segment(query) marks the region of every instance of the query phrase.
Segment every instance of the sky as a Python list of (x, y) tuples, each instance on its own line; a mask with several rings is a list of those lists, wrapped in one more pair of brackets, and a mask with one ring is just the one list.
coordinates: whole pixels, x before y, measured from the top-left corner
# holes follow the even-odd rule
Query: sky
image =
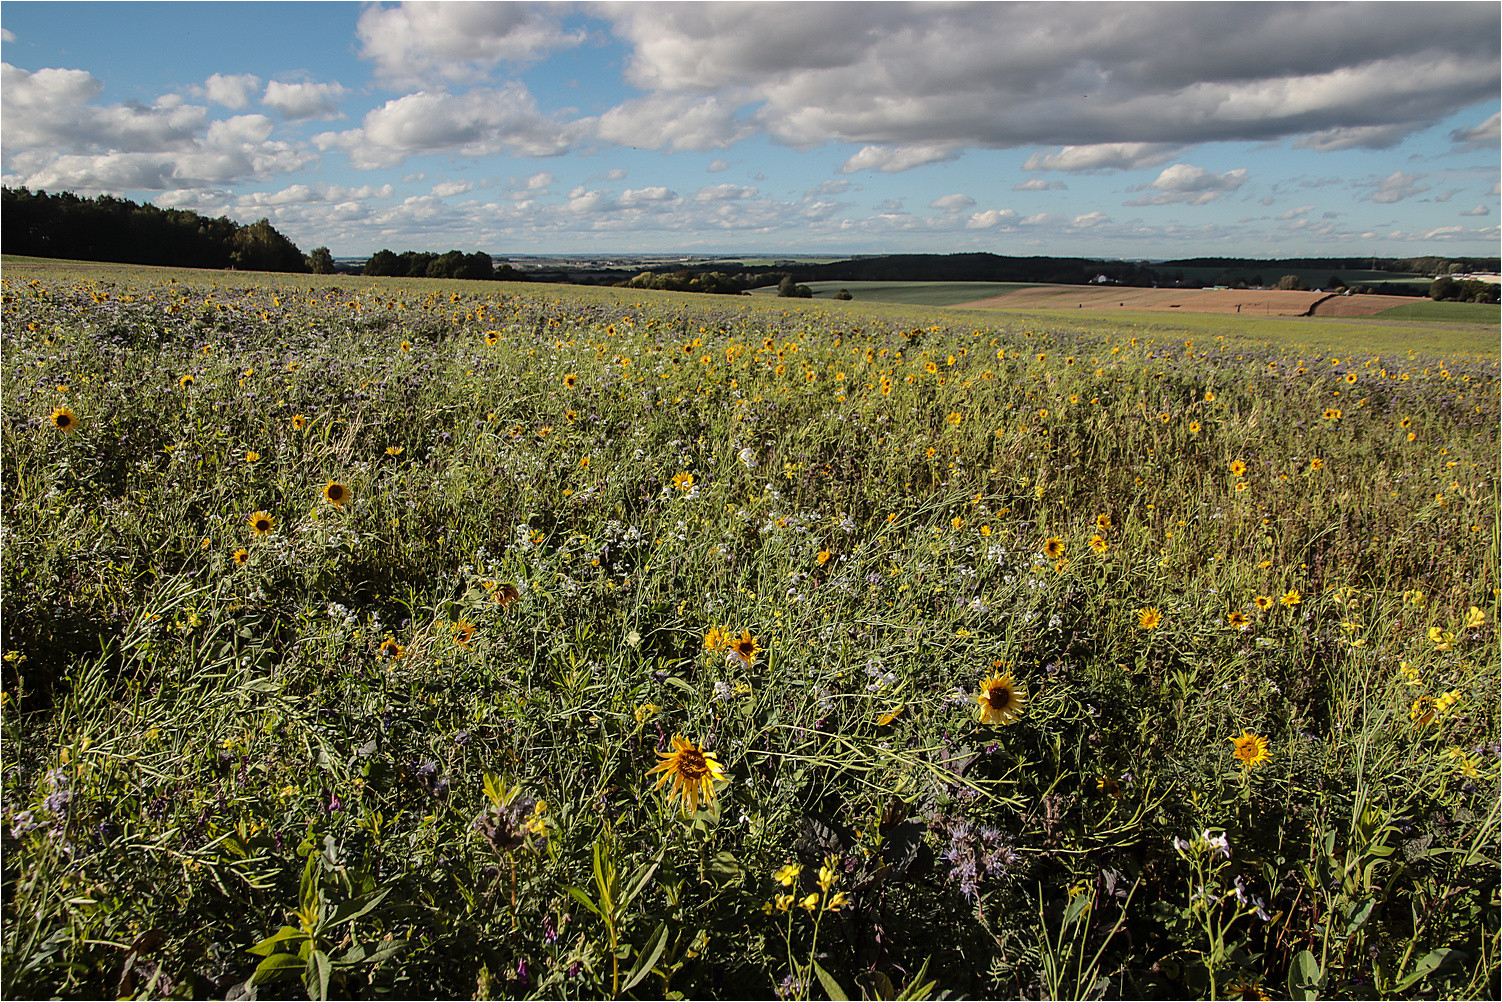
[(264, 217), (305, 250), (326, 245), (339, 258), (383, 249), (523, 254), (842, 254), (972, 252), (1117, 258), (1498, 255), (1502, 6), (1492, 2), (1350, 3), (68, 3), (7, 1), (1, 8), (0, 169), (6, 186), (125, 197), (249, 223)]

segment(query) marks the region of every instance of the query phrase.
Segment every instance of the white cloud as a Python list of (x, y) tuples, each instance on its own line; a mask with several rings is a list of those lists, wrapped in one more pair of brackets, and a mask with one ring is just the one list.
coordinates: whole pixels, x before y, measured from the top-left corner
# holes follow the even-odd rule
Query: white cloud
[(1355, 148), (1380, 149), (1389, 148), (1399, 143), (1408, 134), (1429, 124), (1425, 122), (1402, 122), (1398, 123), (1370, 126), (1342, 126), (1316, 131), (1300, 138), (1293, 143), (1294, 147), (1311, 149), (1322, 152), (1330, 152)]
[(1209, 141), (1262, 141), (1312, 135), (1314, 144), (1382, 145), (1470, 104), (1496, 98), (1498, 11), (1488, 4), (1385, 5), (1381, 17), (1350, 17), (1355, 8), (1328, 5), (1164, 4), (867, 4), (857, 10), (839, 3), (803, 3), (770, 9), (758, 4), (616, 4), (597, 7), (631, 47), (627, 80), (643, 90), (684, 94), (740, 94), (766, 132), (795, 145), (815, 145), (828, 140), (879, 146), (1014, 146), (1151, 142), (1181, 147)]
[(6, 153), (8, 182), (49, 190), (99, 191), (168, 190), (218, 186), (245, 180), (262, 180), (307, 165), (313, 156), (289, 143), (271, 140), (272, 122), (263, 115), (251, 114), (210, 122), (203, 106), (187, 104), (178, 95), (165, 95), (156, 105), (92, 103), (104, 92), (101, 84), (85, 71), (49, 68), (32, 73), (7, 64), (3, 65), (3, 116), (0, 121)]
[(1028, 171), (1051, 170), (1070, 172), (1094, 172), (1108, 170), (1129, 170), (1158, 166), (1171, 159), (1183, 149), (1173, 144), (1131, 142), (1076, 146), (1066, 146), (1052, 154), (1035, 153), (1024, 162), (1023, 169)]
[(361, 58), (373, 60), (380, 75), (395, 82), (418, 82), (431, 79), (471, 81), (480, 79), (504, 62), (527, 62), (558, 49), (574, 46), (585, 40), (582, 32), (564, 32), (554, 8), (516, 3), (457, 2), (404, 3), (394, 7), (369, 6), (362, 12), (357, 27)]
[(759, 193), (757, 188), (727, 183), (703, 187), (693, 195), (693, 200), (697, 202), (718, 202), (753, 198)]
[(1483, 122), (1468, 129), (1455, 130), (1450, 136), (1453, 141), (1471, 148), (1488, 148), (1495, 149), (1502, 138), (1502, 125), (1498, 125), (1502, 118), (1502, 113), (1494, 113)]
[(627, 189), (620, 195), (619, 204), (626, 207), (646, 205), (671, 201), (677, 198), (676, 193), (665, 187), (659, 186), (653, 186), (648, 188), (636, 189)]
[(261, 103), (276, 110), (288, 119), (332, 118), (338, 116), (337, 103), (348, 91), (337, 82), (321, 83), (284, 83), (273, 81), (268, 84)]
[(13, 42), (17, 41), (17, 37), (12, 32), (7, 29), (0, 28), (0, 41), (9, 42)]
[(604, 175), (604, 180), (616, 181), (623, 180), (628, 176), (626, 170), (619, 168), (613, 168)]
[(635, 148), (704, 151), (727, 147), (752, 134), (753, 126), (733, 119), (734, 108), (724, 105), (716, 96), (699, 99), (682, 95), (652, 95), (623, 103), (601, 115), (596, 124), (597, 134), (606, 141)]
[(997, 210), (993, 209), (975, 213), (968, 218), (965, 224), (966, 229), (986, 229), (995, 228), (999, 226), (1008, 227), (1016, 224), (1020, 218), (1014, 210)]
[(972, 207), (976, 204), (975, 199), (963, 193), (956, 193), (939, 197), (930, 203), (930, 207), (943, 210), (948, 212), (959, 211)]
[(1099, 210), (1075, 216), (1072, 221), (1072, 225), (1079, 228), (1091, 228), (1100, 226), (1111, 221), (1110, 217)]
[(706, 173), (717, 173), (725, 171), (731, 166), (729, 161), (725, 159), (717, 159), (710, 162), (706, 169)]
[(1315, 205), (1305, 205), (1290, 209), (1276, 217), (1281, 220), (1288, 220), (1302, 216), (1315, 208)]
[(445, 198), (455, 195), (467, 193), (473, 190), (473, 184), (466, 181), (444, 181), (433, 186), (430, 192), (434, 197)]
[(568, 151), (581, 139), (588, 125), (581, 123), (561, 123), (538, 114), (532, 96), (522, 84), (513, 82), (500, 88), (474, 88), (461, 95), (421, 91), (392, 100), (366, 114), (360, 128), (338, 132), (321, 133), (312, 139), (320, 149), (343, 148), (356, 168), (391, 167), (410, 156), (438, 152), (451, 152), (473, 157), (503, 153), (536, 157), (557, 155)]
[(1030, 191), (1063, 190), (1067, 189), (1067, 185), (1061, 181), (1046, 181), (1040, 178), (1032, 178), (1013, 186), (1013, 191)]
[(1472, 209), (1459, 212), (1462, 217), (1471, 217), (1486, 216), (1490, 214), (1489, 208), (1484, 204), (1479, 204)]
[(201, 90), (203, 96), (210, 101), (235, 110), (243, 109), (248, 106), (254, 93), (260, 89), (262, 80), (253, 74), (224, 75), (215, 73), (209, 77), (202, 88), (194, 88), (195, 93)]
[(1205, 204), (1239, 188), (1247, 179), (1248, 169), (1241, 168), (1218, 174), (1200, 167), (1179, 163), (1164, 169), (1157, 178), (1144, 187), (1155, 190), (1157, 194), (1142, 196), (1123, 204), (1130, 206), (1159, 205), (1182, 203), (1193, 205)]
[(935, 145), (893, 146), (870, 145), (848, 158), (839, 169), (841, 173), (853, 173), (872, 170), (889, 173), (901, 172), (932, 163), (952, 161), (958, 158), (960, 151), (952, 147)]
[(1429, 190), (1430, 185), (1419, 183), (1421, 176), (1398, 171), (1381, 180), (1375, 186), (1375, 191), (1368, 197), (1371, 201), (1384, 204), (1394, 203)]

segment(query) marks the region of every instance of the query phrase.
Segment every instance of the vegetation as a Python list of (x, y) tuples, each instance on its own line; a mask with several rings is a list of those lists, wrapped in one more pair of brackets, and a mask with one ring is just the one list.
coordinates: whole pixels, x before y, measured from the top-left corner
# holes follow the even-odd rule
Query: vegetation
[(1440, 276), (1429, 287), (1429, 298), (1436, 301), (1446, 301), (1498, 304), (1502, 285), (1476, 280), (1454, 280), (1447, 276)]
[(187, 210), (165, 209), (108, 195), (85, 198), (66, 192), (55, 194), (5, 187), (0, 198), (0, 236), (7, 253), (128, 263), (302, 273), (311, 270), (296, 246), (263, 219), (246, 227), (223, 217), (212, 219)]
[(3, 522), (3, 990), (6, 997), (605, 997), (1496, 997), (1498, 961), (1498, 361), (1490, 355), (1281, 347), (1236, 331), (1362, 332), (1358, 325), (1172, 317), (1208, 332), (842, 303), (418, 280), (125, 273), (7, 268), (3, 286)]
[(497, 268), (489, 254), (482, 252), (465, 253), (458, 250), (451, 250), (442, 254), (406, 250), (399, 255), (383, 248), (366, 260), (362, 273), (367, 276), (384, 277), (444, 278), (474, 280), (524, 280), (524, 275), (505, 262)]

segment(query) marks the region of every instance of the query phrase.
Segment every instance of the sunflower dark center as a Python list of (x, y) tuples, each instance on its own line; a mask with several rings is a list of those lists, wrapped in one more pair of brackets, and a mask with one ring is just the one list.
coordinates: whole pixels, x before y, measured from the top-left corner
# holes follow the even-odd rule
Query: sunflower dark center
[(258, 531), (263, 532), (269, 531), (270, 527), (270, 523), (269, 520), (263, 519), (258, 519), (255, 523), (255, 527)]
[(999, 685), (990, 689), (987, 695), (988, 705), (994, 710), (1005, 710), (1011, 705), (1013, 696), (1011, 688), (1005, 685)]
[(708, 770), (705, 758), (701, 752), (693, 749), (689, 749), (680, 753), (678, 764), (678, 771), (686, 779), (691, 781), (696, 780), (705, 774)]

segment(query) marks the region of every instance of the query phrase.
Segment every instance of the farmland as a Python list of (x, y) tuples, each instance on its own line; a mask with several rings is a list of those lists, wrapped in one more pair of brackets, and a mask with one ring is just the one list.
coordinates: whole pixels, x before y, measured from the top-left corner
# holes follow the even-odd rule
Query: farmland
[(1498, 971), (1498, 362), (1494, 330), (1437, 316), (1409, 320), (990, 310), (442, 281), (217, 273), (7, 261), (3, 283), (3, 986), (6, 997), (220, 997), (249, 985), (263, 996), (406, 997), (1258, 997), (1483, 996)]

